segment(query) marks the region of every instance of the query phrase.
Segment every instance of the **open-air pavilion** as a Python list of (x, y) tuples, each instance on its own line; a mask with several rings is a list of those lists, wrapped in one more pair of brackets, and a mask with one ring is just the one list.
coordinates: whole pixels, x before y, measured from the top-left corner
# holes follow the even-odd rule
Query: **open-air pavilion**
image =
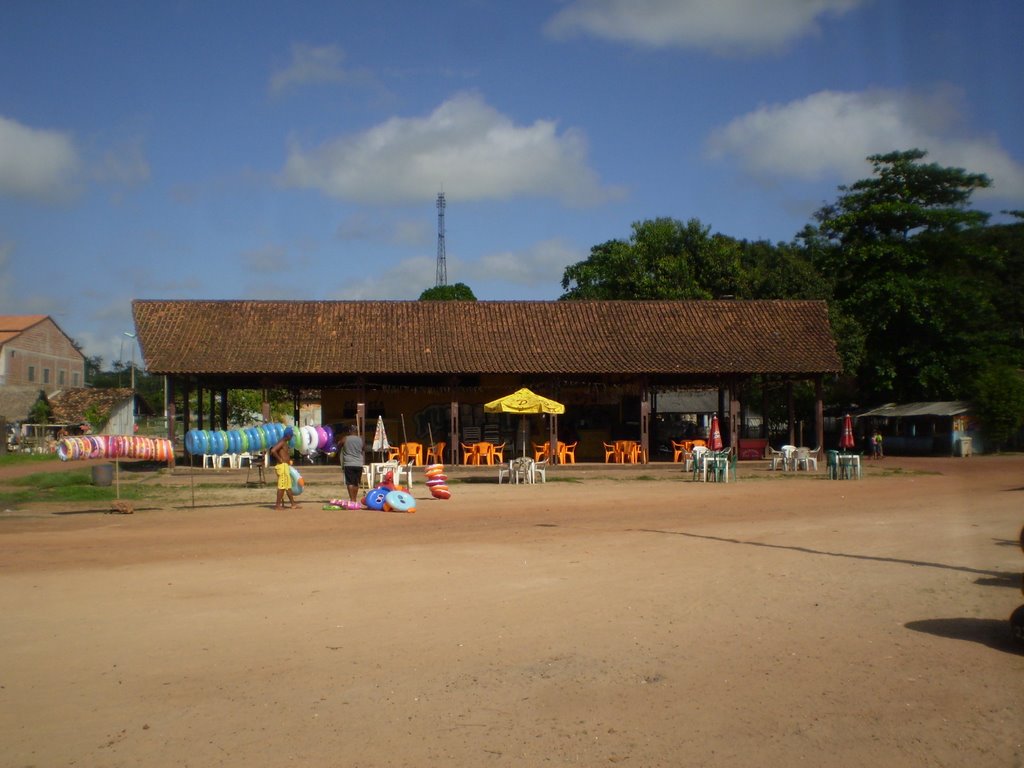
[[(632, 428), (646, 453), (649, 449), (653, 394), (664, 390), (718, 388), (722, 427), (728, 445), (737, 445), (741, 430), (741, 400), (756, 382), (762, 391), (789, 392), (789, 431), (793, 434), (792, 382), (812, 381), (815, 393), (814, 431), (819, 445), (823, 442), (822, 380), (841, 368), (824, 301), (771, 300), (649, 301), (346, 301), (134, 300), (132, 313), (147, 372), (167, 378), (168, 437), (174, 440), (176, 428), (227, 428), (227, 392), (233, 389), (287, 389), (293, 396), (296, 423), (303, 393), (319, 391), (323, 423), (357, 422), (365, 432), (366, 419), (402, 410), (414, 430), (447, 442), (453, 458), (466, 431), (480, 426), (485, 403), (523, 386), (567, 405), (564, 419), (580, 437), (581, 458), (595, 458), (601, 447), (590, 444), (605, 435)], [(547, 418), (544, 436), (556, 440), (559, 419)], [(265, 397), (263, 419), (271, 418)]]

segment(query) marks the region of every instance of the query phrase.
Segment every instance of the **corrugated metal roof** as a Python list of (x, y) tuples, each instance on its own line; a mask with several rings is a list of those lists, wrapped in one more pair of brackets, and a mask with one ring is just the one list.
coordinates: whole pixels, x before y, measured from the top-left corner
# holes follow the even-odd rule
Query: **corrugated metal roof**
[(970, 403), (963, 401), (939, 401), (937, 402), (921, 402), (902, 404), (890, 403), (859, 414), (857, 418), (870, 417), (885, 417), (889, 418), (919, 416), (953, 416), (969, 412), (971, 408)]
[(138, 339), (148, 371), (155, 374), (393, 374), (397, 375), (474, 374), (679, 374), (778, 373), (809, 374), (838, 372), (841, 367), (823, 301), (170, 301), (135, 300), (133, 310)]

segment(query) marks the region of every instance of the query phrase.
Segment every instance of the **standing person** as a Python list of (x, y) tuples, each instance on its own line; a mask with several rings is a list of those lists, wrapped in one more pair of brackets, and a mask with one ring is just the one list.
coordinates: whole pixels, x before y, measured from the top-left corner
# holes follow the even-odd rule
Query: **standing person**
[(349, 426), (347, 435), (342, 439), (339, 453), (350, 502), (356, 502), (363, 469), (364, 455), (364, 444), (361, 436), (359, 435), (357, 425), (353, 424)]
[(877, 428), (873, 434), (871, 439), (872, 445), (872, 452), (873, 458), (878, 459), (883, 458), (883, 438), (879, 430)]
[(293, 429), (289, 427), (284, 430), (282, 438), (270, 449), (269, 453), (275, 462), (275, 469), (277, 473), (277, 492), (275, 509), (283, 509), (283, 501), (286, 493), (290, 502), (291, 508), (297, 508), (292, 489), (292, 480), (290, 472), (291, 462), (289, 442), (293, 434)]

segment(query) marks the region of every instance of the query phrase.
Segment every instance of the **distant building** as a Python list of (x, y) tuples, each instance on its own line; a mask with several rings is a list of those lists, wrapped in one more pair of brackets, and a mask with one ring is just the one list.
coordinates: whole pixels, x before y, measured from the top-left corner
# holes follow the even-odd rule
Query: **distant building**
[(942, 401), (938, 402), (890, 403), (857, 414), (856, 422), (866, 450), (872, 429), (878, 429), (882, 435), (884, 453), (891, 455), (968, 455), (985, 451), (977, 419), (968, 401)]
[(85, 386), (85, 357), (74, 345), (72, 341), (48, 315), (0, 315), (0, 419), (11, 423), (28, 421), (31, 408), (42, 397), (49, 398), (62, 390)]
[(63, 389), (85, 386), (85, 357), (74, 345), (72, 341), (48, 315), (0, 315), (0, 387), (29, 387), (37, 391), (42, 390), (48, 395)]

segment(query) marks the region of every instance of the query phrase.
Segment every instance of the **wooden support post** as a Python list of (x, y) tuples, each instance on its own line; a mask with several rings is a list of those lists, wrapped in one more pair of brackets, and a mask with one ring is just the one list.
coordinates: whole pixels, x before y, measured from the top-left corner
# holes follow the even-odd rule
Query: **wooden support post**
[(794, 392), (793, 382), (787, 380), (787, 390), (788, 432), (788, 444), (795, 445), (796, 438), (795, 433), (796, 424)]
[(650, 456), (650, 419), (652, 408), (652, 401), (651, 392), (649, 388), (645, 386), (642, 394), (640, 406), (640, 428), (641, 462), (645, 459), (649, 460)]
[[(823, 380), (820, 374), (815, 379), (815, 428), (816, 448), (824, 451), (824, 427), (823, 404)], [(818, 459), (824, 458), (819, 455)]]
[(453, 397), (450, 403), (449, 447), (450, 453), (450, 464), (456, 464), (459, 462), (460, 454), (459, 450), (460, 446), (459, 401)]

